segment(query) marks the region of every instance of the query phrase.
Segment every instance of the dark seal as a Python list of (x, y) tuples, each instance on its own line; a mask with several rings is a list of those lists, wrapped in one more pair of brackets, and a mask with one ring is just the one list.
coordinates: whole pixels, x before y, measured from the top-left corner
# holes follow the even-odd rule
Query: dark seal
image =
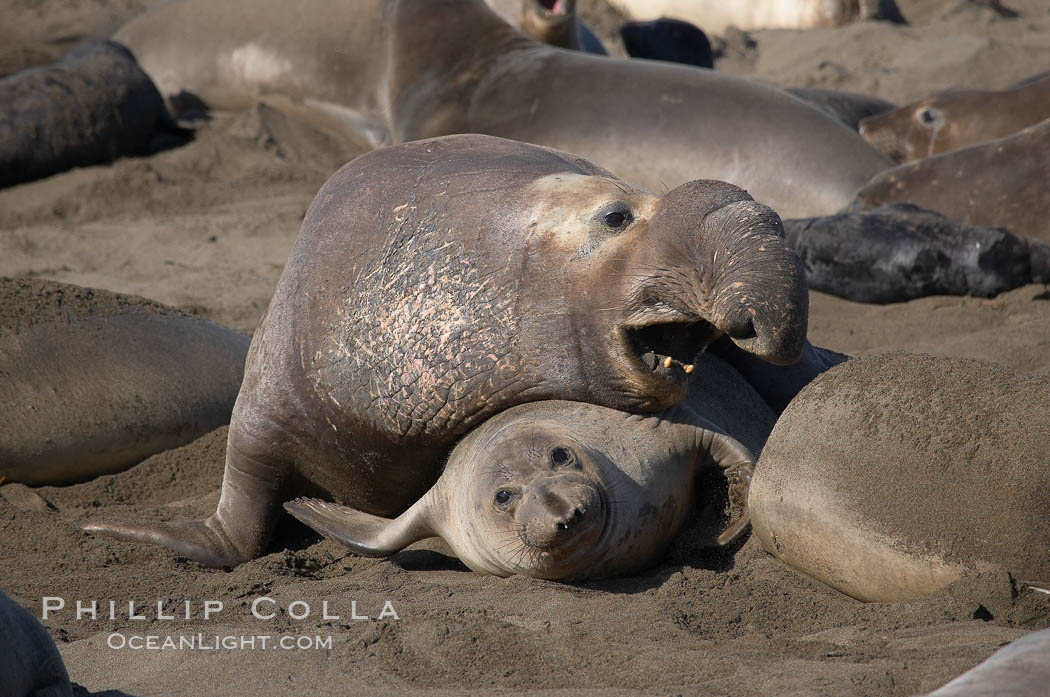
[(58, 63), (26, 70), (0, 80), (0, 187), (42, 178), (71, 168), (107, 163), (123, 156), (147, 154), (160, 145), (154, 139), (166, 132), (174, 143), (184, 138), (167, 113), (163, 99), (149, 77), (141, 70), (129, 50), (114, 41), (91, 39), (79, 43)]

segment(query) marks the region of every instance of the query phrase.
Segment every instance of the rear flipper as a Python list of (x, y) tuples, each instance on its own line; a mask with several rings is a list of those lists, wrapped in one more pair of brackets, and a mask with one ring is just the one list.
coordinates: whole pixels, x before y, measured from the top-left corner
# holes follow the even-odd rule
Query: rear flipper
[(419, 501), (395, 520), (369, 514), (340, 504), (307, 498), (300, 498), (284, 504), (285, 510), (302, 522), (328, 538), (341, 543), (357, 554), (369, 557), (383, 557), (396, 553), (414, 542), (436, 535), (428, 520), (425, 499)]
[(216, 513), (204, 520), (174, 522), (151, 527), (99, 522), (84, 523), (80, 527), (87, 532), (100, 533), (126, 540), (152, 544), (166, 547), (204, 566), (218, 568), (231, 568), (249, 560), (251, 556), (240, 550), (231, 540)]
[(219, 504), (215, 513), (203, 520), (168, 523), (155, 526), (140, 526), (90, 521), (80, 526), (85, 531), (104, 534), (127, 540), (159, 545), (173, 550), (179, 554), (208, 567), (231, 568), (262, 555), (271, 535), (279, 512), (280, 482), (283, 469), (243, 455), (233, 444), (233, 430), (227, 449), (227, 458)]

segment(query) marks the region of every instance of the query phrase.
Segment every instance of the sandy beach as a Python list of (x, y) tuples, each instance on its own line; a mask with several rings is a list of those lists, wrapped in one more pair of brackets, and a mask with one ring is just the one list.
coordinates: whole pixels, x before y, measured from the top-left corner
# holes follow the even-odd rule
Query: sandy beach
[[(0, 588), (42, 618), (46, 597), (53, 609), (45, 620), (80, 694), (100, 696), (287, 695), (810, 695), (903, 696), (927, 693), (1029, 631), (1050, 627), (1050, 596), (1025, 588), (1003, 570), (976, 571), (941, 593), (899, 604), (863, 604), (808, 578), (769, 556), (751, 539), (733, 554), (705, 554), (696, 530), (685, 530), (661, 565), (640, 576), (570, 585), (524, 578), (497, 579), (469, 572), (439, 541), (422, 542), (388, 560), (359, 558), (288, 519), (264, 556), (230, 571), (204, 569), (165, 550), (88, 535), (75, 526), (86, 520), (155, 521), (203, 517), (215, 509), (223, 471), (225, 427), (188, 445), (150, 458), (128, 471), (67, 487), (0, 486)], [(214, 114), (183, 147), (0, 190), (0, 276), (43, 278), (147, 297), (251, 335), (275, 287), (308, 205), (327, 176), (357, 153), (265, 106), (243, 112)], [(897, 0), (910, 26), (873, 23), (806, 31), (769, 30), (730, 35), (716, 69), (788, 87), (827, 87), (867, 93), (902, 104), (947, 86), (1001, 88), (1050, 69), (1050, 5), (1044, 0), (1015, 0), (1007, 4), (1022, 14), (1011, 20), (955, 0)], [(812, 343), (854, 355), (900, 350), (987, 360), (1050, 375), (1050, 285), (1028, 285), (994, 298), (932, 297), (894, 305), (863, 305), (812, 291), (809, 335)], [(138, 5), (99, 2), (89, 33), (110, 31), (113, 13), (133, 13)], [(616, 17), (600, 0), (582, 3), (604, 39)], [(49, 39), (28, 11), (14, 16), (27, 23), (25, 52)], [(77, 616), (77, 602), (97, 601), (98, 617)], [(194, 648), (159, 648), (182, 638)], [(132, 648), (150, 640), (157, 648)]]

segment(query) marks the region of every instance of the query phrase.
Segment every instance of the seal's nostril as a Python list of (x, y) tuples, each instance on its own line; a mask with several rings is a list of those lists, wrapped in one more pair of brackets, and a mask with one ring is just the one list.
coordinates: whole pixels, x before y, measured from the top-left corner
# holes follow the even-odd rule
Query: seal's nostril
[[(726, 333), (733, 339), (740, 340), (752, 339), (757, 337), (756, 329), (752, 320), (750, 317), (741, 317), (725, 328)], [(754, 313), (754, 309), (749, 311)]]
[(559, 522), (556, 525), (557, 530), (562, 531), (566, 530), (568, 527), (566, 523)]
[(575, 520), (581, 520), (584, 514), (581, 508), (576, 508), (574, 512), (573, 517)]

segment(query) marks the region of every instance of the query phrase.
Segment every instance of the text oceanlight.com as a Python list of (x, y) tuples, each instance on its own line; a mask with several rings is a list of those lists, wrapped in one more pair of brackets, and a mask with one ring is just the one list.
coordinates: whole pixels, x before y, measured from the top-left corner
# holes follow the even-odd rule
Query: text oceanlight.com
[(223, 635), (199, 633), (184, 635), (170, 636), (149, 634), (143, 635), (114, 632), (107, 637), (107, 645), (113, 650), (205, 650), (330, 650), (333, 646), (332, 636), (328, 635), (295, 635), (291, 634), (269, 635), (239, 635), (231, 634)]

